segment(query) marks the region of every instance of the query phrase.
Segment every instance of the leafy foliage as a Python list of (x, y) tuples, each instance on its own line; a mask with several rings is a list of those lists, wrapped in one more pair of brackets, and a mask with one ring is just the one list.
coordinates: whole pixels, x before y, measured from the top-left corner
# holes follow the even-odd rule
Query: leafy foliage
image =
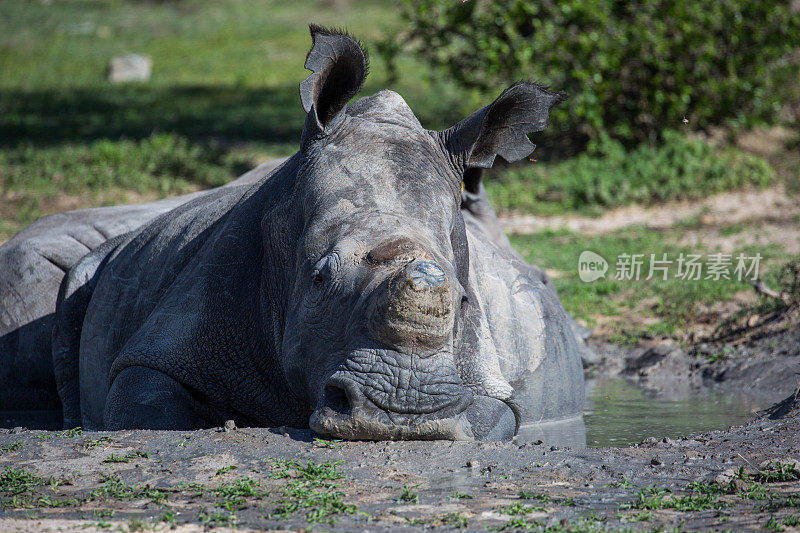
[(621, 143), (604, 134), (597, 140), (591, 142), (587, 152), (558, 164), (512, 167), (495, 181), (488, 180), (486, 188), (493, 205), (499, 210), (518, 210), (549, 215), (552, 210), (593, 210), (638, 202), (647, 204), (657, 201), (698, 198), (724, 191), (748, 187), (765, 187), (775, 179), (775, 171), (764, 159), (733, 149), (720, 150), (699, 139), (694, 139), (673, 130), (664, 131), (664, 142), (658, 145), (642, 144), (629, 153)]
[[(789, 2), (751, 2), (747, 0), (724, 0), (710, 4), (680, 0), (676, 1), (658, 0), (648, 2), (588, 0), (541, 1), (510, 0), (455, 2), (451, 0), (404, 0), (402, 12), (409, 25), (407, 37), (414, 51), (434, 66), (442, 68), (464, 86), (495, 90), (522, 77), (540, 79), (572, 94), (570, 104), (557, 112), (556, 123), (570, 129), (580, 124), (593, 136), (605, 131), (618, 138), (641, 141), (656, 138), (665, 127), (679, 123), (684, 116), (703, 126), (732, 120), (775, 119), (787, 81), (797, 76), (797, 66), (791, 59), (793, 50), (800, 45), (800, 14), (790, 12)], [(397, 46), (378, 48), (391, 61), (398, 53)]]

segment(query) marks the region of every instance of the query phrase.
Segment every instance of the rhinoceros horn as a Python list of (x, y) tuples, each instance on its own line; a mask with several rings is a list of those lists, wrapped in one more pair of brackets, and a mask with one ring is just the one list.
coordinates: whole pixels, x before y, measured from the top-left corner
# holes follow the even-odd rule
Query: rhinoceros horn
[(347, 102), (359, 92), (368, 72), (368, 57), (361, 44), (342, 31), (325, 28), (311, 24), (310, 28), (313, 44), (306, 58), (305, 68), (312, 71), (311, 75), (299, 84), (302, 106), (308, 114), (305, 128), (304, 137), (309, 133), (320, 133), (333, 126), (343, 114)]

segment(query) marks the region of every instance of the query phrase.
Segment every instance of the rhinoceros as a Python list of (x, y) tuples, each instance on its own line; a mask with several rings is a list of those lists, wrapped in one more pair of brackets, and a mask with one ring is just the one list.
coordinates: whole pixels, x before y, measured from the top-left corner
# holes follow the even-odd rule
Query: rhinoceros
[(546, 128), (550, 108), (565, 97), (533, 83), (517, 84), (452, 128), (440, 132), (425, 130), (399, 95), (387, 90), (346, 105), (360, 90), (367, 72), (366, 53), (349, 35), (312, 26), (313, 44), (305, 64), (312, 73), (299, 87), (306, 118), (298, 152), (274, 172), (249, 186), (222, 188), (188, 200), (137, 228), (102, 242), (70, 268), (58, 296), (53, 342), (53, 366), (66, 424), (95, 429), (148, 428), (190, 429), (218, 425), (233, 417), (239, 424), (308, 427), (323, 435), (351, 439), (415, 438), (508, 439), (516, 433), (521, 420), (554, 420), (581, 416), (584, 380), (573, 324), (539, 270), (525, 263), (497, 233), (475, 179), (477, 169), (491, 167), (497, 155), (514, 162), (534, 149), (526, 134)]
[[(51, 339), (57, 293), (65, 273), (86, 254), (109, 239), (136, 229), (161, 214), (205, 193), (205, 191), (138, 205), (105, 207), (64, 212), (45, 217), (26, 228), (0, 247), (0, 412), (24, 412), (19, 421), (30, 419), (31, 412), (58, 411), (62, 409), (53, 372)], [(275, 160), (263, 164), (223, 187), (248, 185), (271, 174), (284, 160)]]

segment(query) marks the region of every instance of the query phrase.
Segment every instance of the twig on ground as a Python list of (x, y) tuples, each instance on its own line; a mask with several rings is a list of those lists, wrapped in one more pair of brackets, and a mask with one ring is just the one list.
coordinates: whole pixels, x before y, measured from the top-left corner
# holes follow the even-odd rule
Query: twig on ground
[(792, 299), (790, 295), (776, 291), (770, 288), (761, 280), (749, 280), (749, 282), (753, 287), (757, 293), (773, 298), (778, 299), (788, 306), (798, 303)]

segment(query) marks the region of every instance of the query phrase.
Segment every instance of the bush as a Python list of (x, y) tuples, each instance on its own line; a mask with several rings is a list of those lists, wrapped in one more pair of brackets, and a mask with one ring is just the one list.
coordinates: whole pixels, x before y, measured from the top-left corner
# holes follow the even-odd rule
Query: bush
[(719, 192), (747, 187), (765, 187), (775, 178), (775, 170), (763, 159), (732, 148), (718, 149), (699, 139), (693, 139), (673, 130), (666, 130), (662, 143), (657, 146), (642, 144), (628, 153), (620, 142), (602, 134), (599, 140), (591, 142), (587, 152), (558, 164), (548, 165), (531, 165), (512, 167), (496, 179), (486, 182), (487, 192), (494, 206), (500, 210), (515, 210), (544, 214), (569, 210), (590, 211), (632, 203), (650, 203), (667, 200), (700, 198)]
[[(495, 91), (520, 78), (538, 79), (573, 95), (570, 101), (554, 114), (555, 123), (573, 132), (579, 125), (582, 131), (595, 138), (602, 132), (627, 141), (655, 140), (663, 129), (680, 124), (684, 116), (701, 128), (730, 121), (770, 121), (776, 118), (784, 92), (798, 82), (798, 67), (791, 53), (800, 46), (800, 14), (790, 12), (789, 1), (755, 2), (748, 0), (722, 0), (712, 3), (683, 0), (653, 0), (641, 3), (630, 0), (546, 0), (533, 2), (526, 0), (403, 0), (402, 14), (408, 23), (406, 39), (414, 51), (435, 66), (442, 67), (462, 85)], [(397, 46), (378, 48), (391, 62), (398, 52)]]

